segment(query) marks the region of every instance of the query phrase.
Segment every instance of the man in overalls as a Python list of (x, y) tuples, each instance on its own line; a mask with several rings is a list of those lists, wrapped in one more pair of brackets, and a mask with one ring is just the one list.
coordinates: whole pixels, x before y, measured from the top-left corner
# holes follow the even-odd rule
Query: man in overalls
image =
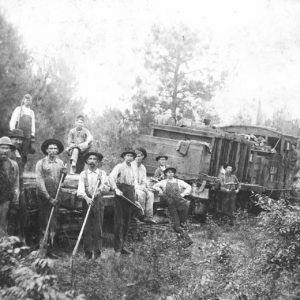
[(135, 151), (131, 149), (127, 149), (122, 152), (121, 156), (124, 160), (124, 162), (117, 164), (112, 171), (109, 176), (110, 184), (116, 195), (115, 199), (114, 222), (114, 247), (116, 256), (120, 256), (120, 254), (128, 254), (132, 253), (124, 245), (126, 241), (130, 223), (133, 211), (134, 208), (122, 197), (123, 195), (131, 201), (135, 203), (135, 190), (134, 186), (135, 182), (135, 177), (133, 168), (131, 165), (136, 156)]
[(33, 144), (35, 140), (35, 115), (33, 110), (31, 110), (32, 98), (30, 94), (26, 94), (21, 101), (21, 105), (16, 108), (13, 113), (10, 122), (10, 130), (21, 129), (23, 132), (24, 138), (22, 146), (22, 149), (26, 158), (27, 158), (28, 153), (33, 154), (35, 153), (35, 149), (33, 148)]
[(220, 176), (220, 189), (222, 193), (221, 198), (221, 212), (225, 215), (232, 219), (233, 218), (233, 214), (236, 208), (236, 196), (240, 189), (240, 184), (236, 176), (232, 174), (233, 169), (232, 166), (228, 165), (229, 164), (224, 164), (225, 174), (221, 175)]
[(176, 173), (176, 168), (171, 167), (167, 167), (164, 172), (167, 178), (159, 182), (154, 185), (153, 188), (158, 191), (160, 196), (167, 202), (173, 227), (176, 233), (183, 233), (183, 228), (185, 228), (188, 215), (188, 211), (190, 202), (186, 199), (183, 198), (191, 193), (191, 186), (182, 180), (174, 178), (174, 176)]
[(68, 135), (68, 147), (66, 151), (70, 157), (70, 163), (71, 167), (70, 170), (70, 174), (75, 174), (75, 172), (79, 174), (84, 168), (84, 162), (85, 164), (84, 157), (87, 152), (88, 152), (92, 145), (93, 137), (88, 129), (84, 127), (84, 116), (80, 115), (76, 117), (75, 128), (71, 129)]
[[(84, 231), (84, 236), (83, 238), (85, 255), (87, 259), (91, 259), (94, 252), (95, 260), (101, 256), (103, 233), (103, 227), (104, 205), (102, 194), (107, 193), (110, 189), (108, 178), (105, 171), (99, 169), (98, 166), (103, 158), (103, 154), (96, 152), (88, 152), (85, 156), (85, 161), (88, 167), (88, 168), (80, 173), (78, 185), (77, 196), (84, 200), (83, 203), (83, 211), (85, 216), (89, 207), (91, 204), (91, 208)], [(94, 201), (91, 200), (95, 190), (96, 189)]]
[(10, 158), (17, 162), (19, 169), (19, 181), (20, 191), (19, 200), (17, 205), (12, 204), (10, 208), (9, 215), (9, 220), (8, 233), (12, 235), (18, 235), (25, 243), (25, 231), (27, 215), (26, 212), (26, 204), (24, 192), (23, 181), (23, 177), (24, 167), (26, 163), (27, 159), (24, 154), (23, 147), (22, 149), (24, 139), (24, 135), (22, 129), (15, 129), (10, 132), (9, 136), (12, 142), (15, 147), (15, 150), (11, 152)]
[(15, 150), (15, 146), (12, 143), (9, 137), (1, 137), (0, 140), (0, 237), (7, 235), (7, 217), (9, 209), (10, 204), (13, 203), (17, 204), (19, 195), (19, 169), (17, 163), (9, 158), (11, 151)]
[[(62, 160), (59, 159), (58, 156), (62, 152), (64, 148), (62, 143), (55, 139), (48, 139), (41, 144), (41, 149), (45, 157), (37, 162), (36, 167), (36, 173), (37, 195), (38, 200), (39, 204), (39, 219), (41, 234), (41, 239), (45, 232), (46, 228), (53, 205), (55, 208), (50, 228), (50, 243), (53, 247), (54, 238), (56, 234), (58, 223), (57, 225), (57, 220), (59, 208), (60, 201), (60, 196), (55, 200), (56, 194), (61, 178), (66, 176), (66, 169)], [(53, 255), (53, 254), (48, 251), (48, 255)]]

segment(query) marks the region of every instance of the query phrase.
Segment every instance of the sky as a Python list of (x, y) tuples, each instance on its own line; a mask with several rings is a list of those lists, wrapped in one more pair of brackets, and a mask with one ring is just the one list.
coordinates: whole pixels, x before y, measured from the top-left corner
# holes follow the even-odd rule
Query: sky
[(26, 46), (37, 60), (41, 61), (45, 58), (59, 57), (64, 59), (76, 76), (78, 83), (78, 96), (87, 100), (87, 110), (92, 109), (100, 113), (107, 107), (127, 108), (130, 104), (129, 99), (136, 76), (147, 76), (143, 66), (143, 48), (149, 37), (151, 26), (158, 23), (167, 26), (181, 22), (199, 31), (210, 40), (211, 50), (202, 57), (201, 67), (209, 67), (216, 75), (222, 70), (228, 70), (228, 75), (224, 87), (214, 95), (212, 104), (220, 115), (223, 124), (229, 124), (239, 112), (248, 114), (255, 119), (259, 100), (265, 117), (270, 117), (277, 109), (285, 109), (292, 118), (300, 118), (300, 106), (299, 102), (300, 86), (300, 1), (294, 0), (161, 0), (43, 0), (0, 0), (0, 8), (7, 18), (19, 31)]

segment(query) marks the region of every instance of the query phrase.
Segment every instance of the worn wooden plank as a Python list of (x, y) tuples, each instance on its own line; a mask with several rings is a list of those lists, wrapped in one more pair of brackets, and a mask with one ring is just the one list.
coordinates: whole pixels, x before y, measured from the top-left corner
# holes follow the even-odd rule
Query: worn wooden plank
[(142, 136), (142, 134), (139, 138), (139, 144), (145, 148), (146, 148), (148, 152), (148, 156), (144, 163), (147, 169), (148, 174), (152, 175), (157, 167), (157, 163), (155, 157), (161, 152), (165, 153), (169, 157), (168, 161), (168, 165), (172, 165), (177, 167), (178, 176), (186, 179), (193, 178), (197, 178), (200, 173), (209, 173), (209, 163), (211, 158), (211, 154), (208, 150), (206, 146), (202, 143), (198, 141), (190, 141), (189, 151), (188, 149), (187, 155), (184, 156), (176, 150), (179, 141), (175, 140), (169, 139), (153, 136)]
[(220, 142), (218, 143), (218, 147), (216, 151), (216, 159), (215, 170), (215, 174), (209, 174), (215, 176), (219, 176), (220, 163), (223, 163), (220, 161), (221, 157), (222, 146), (224, 142), (224, 139), (220, 139)]

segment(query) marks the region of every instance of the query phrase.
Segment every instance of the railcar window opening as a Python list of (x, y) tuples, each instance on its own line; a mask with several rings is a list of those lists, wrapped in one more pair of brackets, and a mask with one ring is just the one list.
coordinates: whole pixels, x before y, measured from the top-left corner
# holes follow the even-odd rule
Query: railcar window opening
[(270, 137), (269, 135), (267, 142), (268, 140), (268, 144), (272, 147), (272, 150), (275, 146), (275, 149), (277, 152), (278, 153), (282, 152), (281, 151), (281, 139), (278, 143), (278, 139), (280, 138), (276, 137)]

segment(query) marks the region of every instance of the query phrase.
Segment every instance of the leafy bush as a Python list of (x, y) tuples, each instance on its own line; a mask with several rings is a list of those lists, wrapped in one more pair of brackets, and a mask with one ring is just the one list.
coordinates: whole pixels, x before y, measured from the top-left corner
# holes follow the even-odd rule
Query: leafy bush
[(16, 237), (3, 237), (0, 241), (0, 286), (2, 299), (33, 299), (37, 300), (50, 299), (66, 300), (71, 299), (81, 300), (86, 299), (83, 294), (76, 296), (75, 292), (70, 291), (65, 293), (60, 292), (57, 283), (57, 276), (53, 274), (53, 262), (49, 259), (43, 259), (37, 258), (36, 253), (32, 252), (29, 256), (29, 247), (23, 246), (19, 239)]

